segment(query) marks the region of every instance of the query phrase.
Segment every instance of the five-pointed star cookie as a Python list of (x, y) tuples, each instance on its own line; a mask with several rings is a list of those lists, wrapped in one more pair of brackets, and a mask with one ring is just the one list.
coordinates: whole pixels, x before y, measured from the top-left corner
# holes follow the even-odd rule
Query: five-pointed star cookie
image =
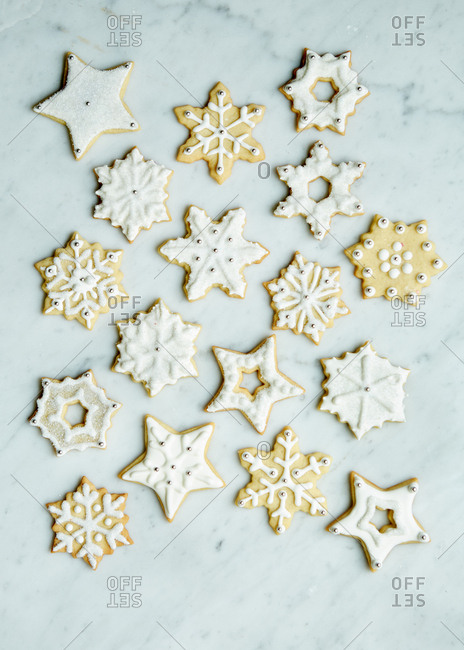
[(326, 500), (315, 484), (321, 476), (327, 472), (332, 461), (331, 457), (318, 452), (305, 455), (300, 452), (298, 436), (287, 426), (276, 438), (273, 449), (264, 456), (255, 447), (238, 450), (240, 462), (250, 473), (253, 479), (238, 493), (236, 504), (240, 507), (252, 508), (265, 505), (269, 514), (269, 524), (277, 534), (283, 534), (290, 526), (295, 512), (301, 511), (311, 515), (327, 515)]
[[(256, 430), (260, 434), (264, 433), (273, 405), (278, 401), (303, 394), (305, 390), (278, 370), (277, 364), (276, 341), (275, 335), (271, 335), (248, 353), (243, 353), (219, 347), (212, 347), (223, 376), (223, 382), (213, 399), (204, 409), (208, 412), (215, 412), (233, 410), (240, 410), (245, 417)], [(260, 384), (252, 394), (246, 387), (242, 386), (243, 374), (252, 374), (256, 372)]]
[(319, 409), (336, 415), (340, 421), (346, 423), (358, 439), (373, 428), (380, 428), (385, 421), (398, 422), (405, 422), (403, 401), (405, 396), (404, 386), (410, 371), (390, 363), (388, 359), (378, 356), (371, 344), (367, 342), (352, 353), (347, 352), (340, 358), (335, 357), (320, 359), (326, 378), (322, 385), (325, 393), (320, 402)]
[[(369, 95), (368, 89), (358, 83), (358, 74), (351, 69), (351, 51), (347, 51), (337, 56), (327, 53), (321, 56), (307, 47), (304, 51), (301, 67), (294, 70), (294, 78), (279, 89), (292, 103), (292, 111), (297, 113), (296, 127), (298, 131), (315, 126), (319, 131), (328, 128), (344, 135), (346, 127), (347, 118), (355, 112), (356, 104)], [(330, 100), (319, 100), (314, 92), (318, 82), (329, 82), (332, 86), (334, 93)]]
[(263, 160), (265, 156), (262, 147), (251, 135), (253, 129), (263, 118), (265, 107), (257, 104), (251, 104), (240, 108), (233, 105), (229, 90), (220, 82), (210, 92), (208, 104), (204, 107), (182, 106), (174, 109), (178, 121), (189, 129), (191, 135), (184, 144), (178, 149), (177, 160), (189, 163), (203, 159), (208, 163), (210, 174), (220, 185), (230, 176), (234, 162), (239, 159), (245, 160), (249, 162), (257, 162)]
[(146, 312), (140, 312), (131, 319), (116, 322), (121, 340), (117, 344), (118, 352), (112, 370), (121, 373), (130, 375), (134, 381), (142, 383), (151, 397), (155, 396), (167, 385), (173, 385), (182, 377), (198, 377), (198, 372), (193, 357), (196, 352), (195, 342), (202, 326), (183, 321), (179, 314), (171, 312), (164, 302), (160, 299)]
[(185, 268), (187, 273), (184, 285), (184, 290), (188, 300), (193, 301), (203, 297), (214, 287), (219, 287), (231, 297), (244, 298), (247, 285), (243, 273), (245, 266), (261, 262), (270, 252), (257, 242), (251, 242), (243, 238), (243, 231), (246, 221), (246, 212), (241, 208), (228, 211), (221, 219), (214, 221), (209, 218), (204, 210), (191, 206), (187, 212), (185, 218), (187, 232), (185, 237), (169, 240), (159, 247), (160, 254), (167, 260)]
[(210, 440), (214, 430), (214, 424), (210, 423), (181, 432), (175, 430), (152, 416), (146, 416), (145, 425), (145, 451), (119, 474), (120, 478), (145, 485), (155, 491), (167, 519), (171, 522), (188, 493), (198, 490), (213, 488), (221, 488), (226, 485), (213, 467), (206, 456)]
[[(286, 199), (280, 203), (274, 212), (275, 216), (287, 218), (298, 216), (304, 216), (317, 241), (323, 239), (329, 231), (332, 217), (337, 214), (351, 217), (363, 214), (363, 207), (358, 198), (351, 193), (350, 188), (351, 184), (362, 176), (365, 166), (365, 162), (343, 162), (337, 165), (332, 162), (328, 150), (319, 140), (310, 148), (308, 157), (303, 164), (296, 167), (288, 164), (277, 168), (279, 178), (289, 186), (290, 193)], [(311, 183), (318, 179), (323, 179), (329, 184), (328, 195), (317, 202), (310, 197)]]
[(74, 492), (68, 492), (63, 500), (45, 504), (55, 521), (52, 528), (55, 533), (51, 552), (67, 552), (76, 558), (81, 558), (95, 570), (105, 554), (112, 554), (118, 546), (134, 544), (125, 527), (129, 518), (124, 512), (127, 498), (127, 494), (111, 494), (104, 488), (98, 489), (84, 476)]
[[(401, 544), (412, 543), (425, 543), (430, 542), (430, 538), (418, 521), (414, 517), (412, 510), (414, 500), (418, 490), (418, 478), (413, 478), (386, 489), (380, 488), (355, 472), (351, 472), (350, 480), (353, 505), (343, 514), (330, 524), (326, 529), (330, 532), (356, 538), (362, 543), (370, 568), (374, 572), (382, 567), (385, 560), (393, 548)], [(388, 519), (388, 523), (379, 528), (372, 522), (377, 510), (386, 511)]]
[(138, 131), (140, 127), (123, 101), (126, 88), (134, 63), (127, 62), (114, 68), (103, 70), (97, 69), (82, 61), (75, 53), (68, 52), (65, 57), (65, 63), (63, 88), (37, 104), (33, 109), (37, 113), (43, 115), (63, 124), (68, 128), (74, 156), (77, 160), (81, 159), (99, 137), (104, 133), (116, 133), (130, 131)]

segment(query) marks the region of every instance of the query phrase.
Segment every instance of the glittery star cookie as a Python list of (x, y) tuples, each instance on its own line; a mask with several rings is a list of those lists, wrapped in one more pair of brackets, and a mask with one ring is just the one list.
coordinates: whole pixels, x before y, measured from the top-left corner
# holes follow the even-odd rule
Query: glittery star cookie
[(99, 137), (104, 133), (116, 133), (140, 130), (139, 126), (123, 101), (126, 88), (134, 63), (129, 61), (111, 69), (101, 70), (94, 68), (80, 59), (77, 55), (68, 52), (65, 57), (65, 64), (63, 88), (37, 104), (33, 109), (37, 113), (43, 115), (65, 125), (69, 132), (74, 156), (77, 160), (81, 159)]
[[(287, 218), (298, 216), (304, 216), (317, 241), (323, 239), (329, 231), (332, 217), (337, 214), (351, 217), (363, 214), (363, 207), (358, 198), (351, 193), (350, 188), (351, 184), (362, 176), (365, 166), (364, 162), (344, 162), (337, 165), (332, 163), (328, 150), (319, 140), (309, 149), (309, 156), (302, 165), (295, 167), (288, 165), (277, 167), (279, 178), (286, 183), (290, 191), (288, 197), (280, 203), (274, 212), (275, 216)], [(311, 183), (318, 179), (324, 179), (329, 185), (328, 195), (317, 202), (310, 197)]]
[(129, 518), (124, 512), (127, 494), (111, 494), (104, 488), (98, 489), (84, 476), (75, 491), (67, 493), (64, 500), (46, 504), (47, 508), (55, 521), (52, 527), (55, 534), (51, 552), (66, 552), (77, 558), (81, 558), (95, 570), (102, 559), (104, 555), (113, 553), (118, 546), (134, 544), (125, 527)]
[(154, 223), (172, 220), (165, 204), (168, 195), (166, 188), (173, 171), (151, 160), (145, 160), (138, 149), (134, 147), (123, 160), (115, 160), (112, 166), (107, 165), (98, 167), (94, 170), (101, 185), (96, 193), (102, 201), (95, 206), (93, 218), (109, 220), (113, 226), (120, 228), (128, 240), (132, 243), (143, 228), (148, 231)]
[(289, 266), (281, 270), (280, 277), (263, 284), (271, 297), (271, 306), (275, 313), (273, 321), (272, 329), (277, 330), (291, 329), (295, 334), (303, 334), (315, 343), (319, 344), (323, 334), (327, 328), (333, 327), (334, 319), (351, 313), (341, 298), (342, 291), (339, 281), (340, 267), (321, 267), (318, 263), (309, 262), (297, 251)]
[(240, 507), (251, 508), (262, 506), (267, 508), (269, 515), (269, 523), (276, 534), (282, 534), (290, 527), (295, 512), (301, 511), (311, 515), (327, 515), (326, 500), (316, 485), (319, 478), (327, 472), (332, 461), (331, 457), (318, 452), (305, 455), (300, 452), (298, 436), (287, 426), (276, 438), (273, 449), (264, 456), (255, 448), (242, 449), (238, 452), (240, 462), (251, 474), (251, 481), (238, 493), (236, 504)]
[[(112, 416), (119, 410), (121, 404), (107, 397), (105, 391), (98, 386), (92, 371), (89, 370), (76, 378), (67, 377), (62, 380), (43, 378), (42, 382), (43, 392), (37, 401), (35, 413), (28, 419), (31, 424), (39, 428), (43, 437), (49, 439), (55, 449), (58, 456), (62, 456), (69, 451), (76, 450), (82, 451), (90, 447), (106, 448), (106, 434), (111, 425)], [(83, 419), (74, 425), (67, 419), (68, 410), (75, 405), (79, 405)]]
[(355, 267), (355, 275), (362, 280), (363, 298), (370, 298), (382, 296), (390, 300), (396, 297), (410, 303), (416, 302), (424, 287), (430, 285), (431, 277), (446, 269), (447, 265), (435, 254), (435, 245), (427, 239), (427, 221), (421, 221), (408, 225), (403, 222), (391, 222), (386, 218), (376, 215), (373, 220), (369, 231), (361, 236), (361, 241), (344, 251)]
[[(216, 412), (228, 410), (239, 410), (256, 430), (260, 434), (264, 433), (273, 405), (278, 401), (303, 394), (305, 390), (281, 372), (277, 367), (276, 338), (274, 334), (265, 339), (255, 348), (247, 353), (243, 353), (219, 347), (212, 347), (223, 376), (223, 382), (213, 399), (204, 409), (208, 412)], [(252, 374), (256, 372), (260, 385), (251, 393), (242, 383), (244, 374)]]
[(263, 160), (265, 156), (262, 147), (252, 136), (252, 130), (263, 118), (265, 107), (257, 104), (251, 104), (240, 108), (233, 105), (229, 91), (222, 83), (218, 83), (210, 92), (208, 104), (204, 107), (182, 106), (174, 109), (178, 121), (189, 129), (191, 135), (184, 144), (179, 148), (177, 156), (178, 161), (190, 163), (203, 159), (208, 163), (210, 174), (220, 185), (230, 176), (234, 162), (239, 159), (251, 162), (257, 162)]
[(206, 456), (208, 448), (214, 429), (214, 424), (210, 423), (181, 432), (176, 431), (152, 416), (146, 416), (145, 425), (145, 451), (119, 474), (120, 478), (150, 487), (156, 493), (167, 519), (172, 522), (178, 510), (188, 494), (201, 489), (222, 488), (225, 484)]
[[(353, 504), (350, 508), (327, 527), (327, 531), (337, 534), (354, 537), (360, 541), (366, 555), (370, 569), (374, 572), (382, 567), (386, 558), (395, 547), (401, 544), (430, 542), (430, 537), (414, 517), (412, 510), (414, 500), (418, 490), (418, 480), (413, 478), (386, 489), (380, 488), (355, 472), (351, 472), (350, 478), (351, 490)], [(378, 528), (372, 521), (378, 510), (387, 512), (388, 523)]]
[(369, 341), (352, 353), (347, 352), (340, 358), (335, 357), (322, 359), (321, 363), (326, 377), (322, 385), (325, 392), (318, 409), (337, 415), (340, 422), (346, 423), (358, 439), (373, 428), (380, 428), (385, 421), (398, 422), (405, 422), (403, 401), (405, 396), (404, 386), (410, 371), (390, 363), (388, 359), (378, 356)]
[(44, 314), (56, 315), (61, 314), (68, 320), (77, 320), (88, 329), (92, 329), (99, 315), (110, 310), (110, 299), (114, 306), (127, 296), (121, 284), (122, 274), (119, 269), (123, 250), (104, 250), (99, 243), (90, 244), (75, 231), (64, 248), (58, 248), (52, 256), (34, 264), (44, 280), (42, 288), (46, 295), (43, 310)]
[(243, 238), (243, 231), (246, 221), (246, 212), (241, 208), (228, 211), (220, 220), (212, 221), (204, 211), (192, 205), (187, 212), (185, 219), (187, 232), (185, 237), (169, 240), (159, 247), (160, 254), (167, 260), (183, 267), (187, 271), (184, 290), (188, 300), (193, 301), (203, 297), (214, 287), (219, 287), (231, 297), (242, 299), (245, 295), (247, 284), (244, 277), (244, 268), (249, 265), (260, 263), (270, 252), (257, 242), (251, 242)]

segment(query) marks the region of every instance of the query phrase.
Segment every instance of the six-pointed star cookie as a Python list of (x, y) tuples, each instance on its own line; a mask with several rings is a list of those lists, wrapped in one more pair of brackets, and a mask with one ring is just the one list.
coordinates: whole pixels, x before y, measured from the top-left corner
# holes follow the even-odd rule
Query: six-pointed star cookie
[[(89, 370), (77, 378), (67, 377), (62, 380), (47, 378), (42, 379), (42, 393), (37, 402), (35, 411), (28, 421), (33, 425), (39, 428), (44, 438), (49, 439), (54, 447), (58, 456), (62, 456), (69, 451), (76, 450), (82, 451), (91, 447), (106, 448), (106, 434), (111, 425), (111, 418), (120, 408), (121, 404), (107, 397), (105, 391), (98, 386), (92, 371)], [(83, 420), (76, 424), (71, 424), (67, 418), (68, 410), (77, 404), (83, 413)]]
[(127, 239), (132, 243), (142, 229), (150, 229), (153, 223), (172, 220), (164, 201), (169, 197), (166, 188), (173, 171), (151, 160), (145, 160), (138, 149), (134, 147), (123, 160), (115, 160), (112, 166), (107, 165), (98, 167), (94, 170), (101, 186), (96, 192), (102, 201), (94, 208), (94, 218), (108, 220), (116, 227), (120, 227)]
[[(292, 109), (297, 115), (296, 127), (298, 131), (315, 126), (319, 131), (328, 128), (341, 134), (345, 133), (347, 118), (354, 113), (356, 104), (369, 95), (369, 90), (358, 83), (358, 74), (351, 69), (351, 50), (335, 56), (329, 52), (321, 56), (310, 49), (305, 49), (303, 56), (301, 67), (294, 70), (294, 78), (279, 89), (292, 103)], [(318, 82), (329, 82), (332, 86), (334, 93), (329, 101), (318, 100), (314, 92)]]
[(112, 554), (117, 546), (134, 544), (125, 527), (129, 518), (124, 512), (127, 494), (111, 494), (104, 488), (98, 489), (84, 476), (74, 492), (68, 492), (63, 500), (45, 504), (55, 521), (52, 528), (55, 533), (51, 552), (67, 552), (76, 558), (81, 558), (95, 570), (105, 554)]
[(340, 421), (346, 423), (358, 439), (373, 428), (380, 428), (385, 421), (398, 422), (405, 422), (403, 401), (405, 396), (404, 386), (410, 371), (390, 363), (388, 359), (378, 356), (371, 344), (367, 342), (352, 353), (347, 352), (340, 358), (335, 357), (320, 359), (326, 378), (321, 387), (326, 391), (320, 402), (319, 409), (336, 415)]
[[(273, 405), (278, 401), (303, 394), (305, 390), (278, 370), (277, 366), (276, 339), (275, 335), (271, 335), (248, 353), (243, 353), (219, 347), (212, 347), (223, 376), (223, 382), (213, 399), (204, 409), (208, 412), (216, 412), (230, 410), (240, 410), (245, 417), (256, 430), (260, 434), (264, 433)], [(253, 393), (241, 385), (245, 374), (250, 374), (257, 373), (260, 384)]]
[(290, 526), (295, 512), (301, 511), (311, 515), (327, 515), (326, 500), (315, 484), (319, 478), (327, 472), (332, 458), (319, 452), (314, 452), (306, 456), (300, 452), (298, 436), (287, 426), (276, 438), (273, 449), (263, 457), (259, 449), (251, 448), (241, 449), (238, 453), (241, 464), (250, 472), (252, 478), (248, 485), (240, 490), (235, 503), (240, 507), (252, 508), (265, 505), (269, 514), (269, 524), (277, 534), (283, 534)]
[(118, 351), (112, 370), (121, 373), (130, 375), (135, 382), (141, 382), (151, 397), (155, 396), (167, 385), (175, 384), (180, 378), (199, 376), (193, 357), (196, 352), (194, 342), (201, 330), (201, 326), (183, 321), (179, 314), (171, 312), (160, 298), (147, 312), (140, 312), (131, 319), (116, 322), (121, 337), (117, 345)]
[(120, 478), (145, 485), (155, 491), (167, 519), (172, 521), (185, 498), (189, 493), (197, 490), (222, 487), (226, 485), (213, 467), (206, 456), (210, 440), (214, 430), (214, 424), (210, 423), (181, 432), (176, 431), (153, 416), (146, 416), (145, 425), (145, 451), (119, 474)]
[(190, 130), (190, 136), (184, 144), (178, 149), (177, 160), (189, 163), (203, 159), (208, 163), (210, 174), (220, 185), (230, 176), (234, 162), (239, 159), (245, 160), (249, 162), (257, 162), (263, 160), (265, 156), (262, 147), (251, 135), (253, 129), (263, 118), (265, 107), (260, 105), (252, 104), (240, 108), (233, 105), (229, 90), (220, 82), (210, 92), (208, 104), (204, 107), (182, 106), (174, 109), (178, 121)]
[(204, 210), (191, 206), (187, 212), (185, 218), (187, 233), (185, 237), (169, 240), (159, 247), (160, 254), (167, 260), (183, 267), (187, 271), (184, 289), (187, 299), (191, 301), (204, 297), (212, 287), (219, 287), (231, 297), (244, 298), (247, 286), (243, 271), (246, 266), (261, 262), (270, 252), (258, 243), (244, 239), (243, 232), (246, 220), (246, 212), (241, 208), (228, 211), (221, 219), (214, 221), (209, 218)]
[[(363, 207), (358, 198), (351, 193), (350, 188), (351, 184), (362, 176), (365, 166), (365, 162), (343, 162), (337, 165), (332, 163), (328, 150), (319, 140), (309, 149), (309, 156), (302, 165), (295, 167), (288, 165), (277, 167), (278, 176), (290, 188), (290, 193), (284, 201), (280, 202), (273, 214), (278, 217), (291, 218), (299, 215), (304, 217), (317, 240), (323, 239), (329, 231), (332, 217), (337, 214), (351, 217), (363, 214)], [(311, 183), (318, 179), (323, 179), (329, 184), (328, 195), (317, 202), (310, 197)]]
[[(418, 490), (418, 481), (416, 477), (385, 489), (380, 488), (355, 472), (351, 472), (350, 480), (353, 505), (343, 514), (330, 524), (326, 529), (330, 532), (356, 538), (361, 542), (371, 570), (375, 571), (381, 568), (387, 556), (398, 545), (408, 543), (423, 543), (430, 542), (430, 538), (419, 523), (414, 517), (412, 511), (414, 499)], [(379, 528), (372, 522), (377, 510), (386, 511), (389, 522)]]
[(122, 274), (119, 269), (123, 250), (104, 250), (99, 243), (90, 244), (75, 231), (65, 247), (57, 249), (52, 256), (34, 264), (44, 280), (42, 288), (46, 295), (43, 310), (44, 314), (56, 315), (61, 314), (68, 320), (76, 319), (88, 329), (92, 329), (99, 315), (109, 312), (111, 299), (113, 306), (127, 295), (121, 284)]
[(66, 125), (70, 135), (74, 157), (78, 160), (82, 158), (95, 141), (104, 133), (114, 133), (139, 130), (140, 128), (122, 99), (133, 67), (133, 62), (127, 62), (114, 68), (104, 70), (96, 69), (83, 61), (73, 53), (69, 52), (65, 57), (65, 64), (63, 88), (34, 106), (33, 111)]

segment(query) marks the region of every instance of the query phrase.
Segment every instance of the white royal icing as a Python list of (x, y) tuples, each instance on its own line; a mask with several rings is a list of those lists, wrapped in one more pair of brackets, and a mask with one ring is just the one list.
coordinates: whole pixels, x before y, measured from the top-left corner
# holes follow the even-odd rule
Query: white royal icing
[(118, 354), (113, 368), (115, 372), (131, 375), (134, 381), (143, 383), (150, 396), (155, 396), (167, 385), (175, 384), (180, 378), (199, 376), (193, 359), (196, 349), (194, 342), (199, 334), (201, 326), (183, 321), (179, 314), (171, 312), (162, 300), (158, 300), (147, 312), (139, 312), (133, 319), (116, 322), (121, 339), (117, 344)]
[(146, 485), (155, 491), (163, 507), (167, 520), (172, 520), (187, 494), (195, 490), (224, 487), (225, 484), (209, 463), (206, 457), (207, 448), (214, 430), (214, 424), (208, 424), (183, 432), (178, 433), (152, 416), (146, 416), (146, 449), (143, 455), (119, 474), (122, 479)]
[(247, 284), (244, 277), (243, 270), (245, 266), (260, 262), (270, 253), (257, 242), (250, 242), (243, 237), (243, 231), (246, 221), (246, 212), (241, 208), (230, 210), (218, 221), (211, 220), (203, 210), (191, 205), (185, 217), (187, 232), (186, 237), (169, 240), (159, 248), (160, 253), (169, 261), (184, 267), (187, 272), (184, 288), (188, 299), (192, 301), (204, 297), (212, 287), (217, 286), (232, 297), (242, 298), (245, 296)]
[(102, 201), (94, 208), (94, 218), (110, 220), (113, 226), (119, 227), (130, 242), (134, 241), (141, 229), (148, 229), (156, 222), (170, 221), (170, 216), (166, 207), (165, 202), (168, 197), (166, 187), (173, 171), (151, 160), (145, 160), (138, 149), (134, 147), (123, 160), (115, 160), (112, 166), (107, 165), (98, 167), (94, 170), (101, 186), (96, 192)]
[[(279, 204), (274, 212), (275, 216), (290, 218), (300, 215), (305, 217), (316, 239), (322, 240), (329, 231), (332, 217), (337, 214), (348, 216), (355, 216), (363, 214), (363, 207), (358, 198), (351, 193), (350, 188), (351, 184), (362, 176), (366, 163), (358, 162), (343, 162), (338, 165), (332, 163), (328, 150), (319, 140), (309, 149), (309, 156), (302, 165), (295, 167), (287, 165), (277, 167), (279, 178), (286, 183), (290, 190), (289, 196)], [(331, 185), (328, 196), (318, 201), (313, 200), (308, 193), (312, 182), (321, 177)]]

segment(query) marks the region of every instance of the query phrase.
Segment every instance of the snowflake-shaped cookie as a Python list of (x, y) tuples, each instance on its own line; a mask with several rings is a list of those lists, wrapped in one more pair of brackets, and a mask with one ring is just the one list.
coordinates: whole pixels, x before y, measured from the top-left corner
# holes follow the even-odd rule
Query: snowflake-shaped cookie
[[(430, 542), (430, 538), (418, 521), (414, 517), (412, 510), (415, 497), (418, 491), (418, 478), (413, 478), (386, 489), (380, 488), (355, 472), (351, 472), (350, 480), (353, 505), (327, 527), (328, 532), (357, 538), (361, 543), (366, 555), (370, 569), (374, 572), (382, 567), (386, 558), (395, 547), (401, 544)], [(372, 521), (377, 510), (387, 511), (388, 523), (379, 529)]]
[(166, 188), (173, 171), (151, 160), (145, 160), (138, 149), (134, 147), (123, 160), (115, 160), (112, 166), (107, 165), (98, 167), (94, 170), (101, 186), (96, 192), (102, 201), (94, 208), (94, 218), (110, 220), (113, 226), (120, 227), (127, 239), (132, 243), (142, 228), (147, 230), (155, 223), (172, 220), (165, 204), (168, 195)]
[(190, 136), (184, 144), (178, 149), (177, 160), (189, 163), (203, 159), (208, 163), (210, 174), (220, 185), (230, 176), (234, 162), (239, 159), (251, 162), (257, 162), (263, 160), (265, 156), (262, 147), (251, 135), (253, 129), (263, 118), (265, 107), (257, 104), (252, 104), (238, 108), (232, 102), (229, 90), (222, 83), (218, 83), (210, 92), (208, 104), (204, 107), (195, 107), (188, 105), (175, 108), (175, 113), (179, 122), (190, 130)]
[(125, 527), (129, 518), (124, 512), (127, 494), (111, 494), (104, 488), (98, 489), (84, 476), (75, 491), (67, 493), (64, 500), (46, 504), (47, 508), (55, 521), (52, 527), (55, 534), (51, 552), (67, 552), (76, 558), (81, 558), (95, 570), (105, 554), (112, 554), (117, 546), (134, 544)]
[(376, 215), (373, 220), (369, 231), (361, 236), (361, 241), (344, 251), (355, 266), (355, 276), (362, 279), (363, 299), (383, 296), (389, 300), (396, 298), (409, 303), (415, 303), (423, 288), (429, 285), (432, 277), (446, 269), (447, 265), (435, 252), (435, 245), (427, 239), (427, 222), (423, 220), (409, 225), (402, 222), (391, 222), (386, 218)]
[(263, 284), (272, 298), (271, 303), (274, 314), (272, 329), (277, 330), (291, 329), (295, 334), (303, 334), (312, 340), (315, 344), (319, 344), (325, 329), (333, 327), (334, 319), (351, 313), (341, 298), (342, 290), (339, 281), (340, 267), (321, 267), (318, 263), (309, 262), (297, 251), (289, 266), (281, 270), (280, 277)]
[[(281, 372), (277, 367), (276, 338), (274, 334), (265, 339), (255, 348), (247, 353), (243, 353), (218, 347), (212, 347), (223, 376), (223, 382), (213, 399), (204, 409), (208, 412), (216, 412), (228, 410), (239, 410), (256, 430), (260, 434), (264, 433), (273, 405), (278, 401), (303, 394), (305, 390)], [(257, 373), (260, 384), (253, 393), (241, 385), (243, 380), (243, 374), (250, 374)]]
[(373, 428), (380, 428), (385, 421), (398, 422), (405, 422), (403, 401), (405, 396), (404, 386), (410, 371), (404, 368), (392, 365), (388, 359), (378, 356), (371, 344), (367, 342), (352, 353), (347, 352), (340, 358), (335, 357), (322, 359), (321, 363), (326, 377), (322, 385), (325, 392), (319, 405), (319, 409), (336, 415), (340, 421), (346, 423), (358, 439)]
[(332, 460), (330, 456), (317, 452), (307, 455), (300, 453), (298, 437), (290, 427), (286, 427), (276, 438), (273, 449), (263, 457), (259, 449), (251, 448), (242, 449), (238, 452), (240, 463), (251, 473), (252, 479), (238, 494), (236, 504), (240, 507), (252, 508), (265, 505), (269, 514), (269, 524), (277, 534), (282, 534), (290, 527), (295, 512), (301, 511), (311, 515), (327, 515), (326, 500), (315, 484), (328, 470)]
[[(341, 134), (345, 133), (347, 118), (354, 113), (356, 104), (369, 95), (368, 89), (358, 83), (358, 74), (351, 69), (351, 50), (336, 56), (328, 53), (321, 56), (310, 49), (305, 49), (303, 56), (301, 67), (295, 70), (293, 79), (280, 88), (281, 92), (292, 102), (292, 109), (297, 115), (296, 127), (298, 131), (315, 126), (319, 131), (328, 128)], [(330, 82), (335, 93), (329, 101), (318, 100), (314, 92), (316, 85), (321, 82)]]
[[(44, 438), (49, 439), (54, 447), (58, 456), (62, 456), (69, 451), (76, 450), (82, 451), (91, 447), (106, 448), (106, 434), (111, 425), (111, 418), (122, 405), (107, 397), (104, 389), (98, 387), (92, 371), (89, 370), (76, 378), (67, 377), (62, 380), (47, 378), (42, 379), (43, 391), (36, 404), (36, 410), (29, 420), (32, 425), (39, 428)], [(66, 418), (68, 408), (76, 404), (80, 405), (85, 414), (83, 421), (73, 426)]]
[(160, 254), (167, 260), (183, 267), (187, 271), (184, 288), (187, 299), (193, 301), (203, 297), (214, 287), (218, 287), (227, 293), (230, 297), (241, 298), (245, 296), (247, 284), (243, 273), (245, 266), (261, 262), (270, 252), (257, 242), (251, 242), (243, 238), (243, 231), (246, 221), (246, 212), (241, 208), (228, 211), (220, 220), (212, 221), (203, 210), (191, 205), (185, 216), (186, 237), (169, 240), (159, 247)]
[(146, 416), (145, 425), (145, 451), (118, 475), (122, 479), (145, 485), (155, 491), (167, 519), (171, 522), (185, 498), (191, 492), (202, 489), (223, 488), (225, 484), (206, 456), (210, 440), (214, 431), (214, 424), (211, 423), (180, 432), (173, 429), (152, 416)]
[[(329, 151), (319, 140), (309, 149), (309, 156), (302, 165), (295, 167), (288, 165), (277, 167), (279, 178), (286, 183), (290, 190), (288, 197), (280, 203), (274, 212), (275, 216), (287, 218), (298, 216), (304, 216), (317, 241), (323, 239), (329, 230), (332, 218), (336, 213), (351, 217), (363, 214), (363, 207), (358, 198), (351, 193), (350, 188), (351, 184), (362, 176), (365, 166), (364, 162), (343, 162), (338, 165), (333, 164), (329, 155)], [(318, 201), (313, 200), (309, 195), (310, 184), (320, 177), (329, 184), (329, 191), (327, 196)]]
[(183, 321), (179, 314), (171, 312), (160, 298), (147, 312), (140, 312), (131, 319), (116, 322), (121, 340), (117, 344), (118, 351), (112, 370), (121, 373), (130, 375), (134, 381), (142, 383), (150, 396), (154, 397), (167, 385), (175, 384), (182, 377), (198, 377), (198, 372), (193, 357), (196, 352), (195, 341), (201, 329), (199, 325)]
[(134, 65), (133, 62), (127, 62), (114, 68), (103, 70), (96, 69), (82, 61), (75, 53), (68, 52), (65, 57), (65, 64), (63, 88), (34, 106), (33, 111), (66, 125), (70, 136), (74, 156), (77, 160), (81, 159), (99, 137), (104, 133), (116, 133), (140, 130), (139, 126), (123, 101), (127, 84)]
[(92, 329), (100, 313), (106, 313), (127, 295), (121, 284), (122, 274), (119, 269), (123, 250), (104, 250), (99, 243), (90, 244), (75, 231), (65, 247), (55, 250), (54, 255), (35, 264), (35, 268), (39, 271), (44, 281), (42, 288), (46, 295), (42, 313), (53, 315), (61, 314), (68, 320), (76, 319), (88, 329)]

